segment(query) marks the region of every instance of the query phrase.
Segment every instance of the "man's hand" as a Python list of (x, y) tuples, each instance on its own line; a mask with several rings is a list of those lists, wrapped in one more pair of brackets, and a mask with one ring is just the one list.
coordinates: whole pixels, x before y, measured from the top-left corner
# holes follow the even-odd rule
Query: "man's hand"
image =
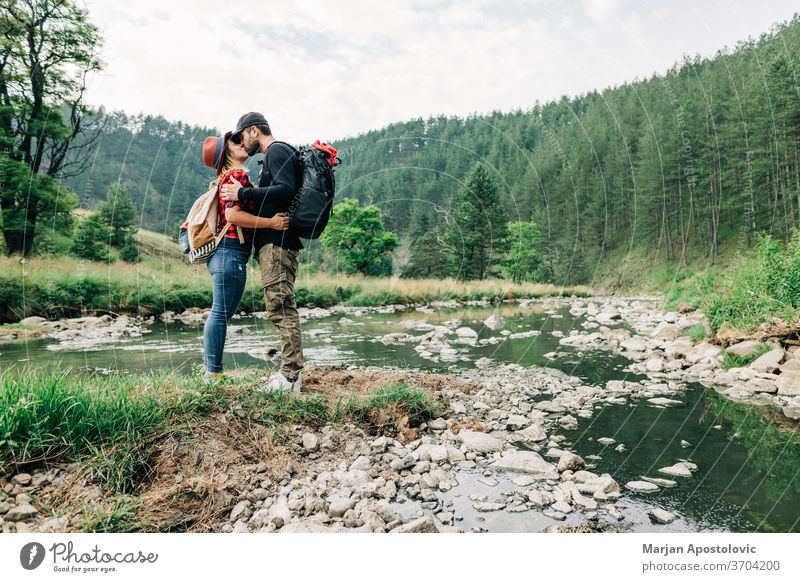
[(220, 194), (223, 201), (238, 201), (239, 199), (238, 193), (242, 186), (234, 177), (231, 184), (224, 184), (221, 188)]

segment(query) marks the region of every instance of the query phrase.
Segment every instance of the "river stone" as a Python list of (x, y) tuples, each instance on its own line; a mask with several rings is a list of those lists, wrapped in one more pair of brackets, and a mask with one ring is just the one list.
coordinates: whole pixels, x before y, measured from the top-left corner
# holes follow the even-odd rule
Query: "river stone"
[(13, 522), (17, 522), (27, 520), (34, 518), (38, 515), (38, 510), (29, 504), (22, 504), (10, 509), (4, 517), (6, 521)]
[(492, 512), (501, 510), (506, 507), (506, 503), (478, 502), (477, 503), (473, 503), (473, 507), (476, 511), (481, 512)]
[(44, 317), (36, 316), (31, 316), (23, 319), (19, 321), (20, 324), (27, 325), (39, 325), (47, 321)]
[(776, 348), (764, 354), (751, 363), (749, 367), (754, 370), (761, 372), (765, 372), (772, 373), (778, 368), (783, 359), (785, 354), (784, 350), (780, 348)]
[(647, 401), (655, 405), (662, 406), (682, 406), (684, 402), (677, 400), (671, 399), (663, 397), (658, 397), (654, 398), (649, 398)]
[(680, 441), (680, 446), (683, 448), (688, 448), (692, 446), (692, 445), (689, 441), (683, 440)]
[(655, 357), (647, 360), (645, 364), (646, 370), (649, 372), (661, 372), (664, 367), (664, 363), (662, 359), (657, 357)]
[(673, 465), (659, 469), (658, 472), (672, 476), (687, 477), (692, 477), (692, 470), (696, 470), (696, 464), (685, 462), (680, 462)]
[(486, 327), (494, 331), (496, 331), (504, 327), (505, 323), (504, 319), (500, 315), (496, 314), (492, 314), (483, 322)]
[(541, 401), (535, 404), (534, 408), (538, 410), (550, 413), (560, 413), (565, 411), (567, 409), (565, 407), (551, 400), (547, 400), (545, 401)]
[(792, 406), (785, 406), (782, 410), (784, 415), (788, 418), (795, 420), (800, 420), (800, 407)]
[(678, 359), (686, 358), (687, 356), (692, 350), (694, 346), (691, 337), (687, 336), (680, 336), (673, 341), (671, 345), (665, 349), (667, 356)]
[(567, 416), (560, 417), (557, 421), (558, 424), (562, 426), (566, 430), (574, 430), (578, 428), (578, 421), (574, 416), (570, 415), (565, 415)]
[(694, 347), (686, 356), (687, 362), (696, 363), (708, 359), (713, 359), (719, 356), (722, 350), (719, 346), (713, 345), (707, 342), (702, 342)]
[(232, 523), (237, 521), (241, 518), (249, 518), (252, 514), (250, 507), (250, 502), (245, 500), (240, 502), (236, 504), (231, 512), (230, 516), (230, 520)]
[(675, 340), (680, 334), (680, 328), (674, 325), (667, 323), (662, 323), (655, 328), (651, 334), (653, 338), (668, 340)]
[(409, 454), (403, 458), (393, 460), (390, 464), (391, 468), (395, 471), (399, 471), (413, 467), (417, 463), (417, 459), (412, 455)]
[(440, 533), (439, 525), (433, 515), (428, 514), (391, 530), (391, 533)]
[(449, 463), (453, 464), (457, 462), (464, 461), (466, 458), (463, 452), (457, 448), (451, 445), (447, 445), (447, 459)]
[(597, 442), (605, 446), (609, 446), (615, 443), (615, 439), (608, 437), (602, 437), (597, 439)]
[(627, 482), (625, 486), (626, 488), (636, 492), (654, 492), (660, 489), (657, 485), (646, 481), (641, 481), (640, 480)]
[(440, 417), (427, 422), (428, 427), (432, 430), (438, 431), (442, 431), (447, 429), (447, 423), (445, 419)]
[(319, 447), (319, 439), (312, 433), (308, 432), (303, 434), (302, 439), (302, 445), (305, 450), (310, 451), (316, 451)]
[(522, 441), (528, 443), (533, 443), (542, 441), (546, 439), (547, 435), (543, 427), (538, 424), (532, 424), (523, 430), (515, 432), (513, 436)]
[(566, 515), (564, 513), (556, 511), (544, 511), (543, 514), (544, 515), (553, 519), (562, 521), (566, 519)]
[(478, 337), (478, 333), (471, 328), (467, 327), (461, 327), (455, 330), (456, 335), (460, 338), (467, 339), (474, 339)]
[(330, 503), (327, 514), (331, 517), (341, 517), (349, 510), (355, 507), (357, 500), (353, 498), (346, 498), (336, 494), (329, 499)]
[(648, 512), (648, 516), (656, 523), (667, 524), (671, 522), (676, 518), (674, 514), (660, 508), (656, 508)]
[(434, 463), (441, 463), (447, 461), (449, 457), (447, 447), (443, 445), (431, 445), (428, 450), (430, 461)]
[(492, 361), (492, 360), (487, 357), (482, 357), (475, 361), (475, 366), (479, 369), (486, 369), (491, 365)]
[(20, 473), (12, 476), (12, 482), (22, 486), (27, 486), (31, 484), (32, 478), (31, 474), (25, 473)]
[(589, 493), (596, 494), (600, 493), (605, 494), (618, 494), (620, 490), (619, 484), (607, 473), (605, 473), (598, 477), (584, 481), (578, 485), (578, 490), (583, 493)]
[(661, 478), (655, 478), (644, 476), (640, 478), (645, 481), (653, 483), (661, 487), (669, 488), (677, 486), (677, 481)]
[(546, 462), (538, 453), (531, 451), (519, 451), (513, 450), (504, 452), (501, 458), (493, 462), (492, 465), (497, 468), (527, 473), (539, 479), (558, 479), (559, 475), (556, 468), (553, 464)]
[(780, 372), (783, 373), (800, 370), (800, 358), (792, 357), (794, 358), (788, 359), (779, 368)]
[(800, 371), (795, 370), (780, 374), (775, 382), (778, 389), (778, 394), (782, 396), (795, 396), (800, 395)]
[(497, 452), (502, 451), (504, 447), (504, 443), (499, 439), (484, 433), (461, 429), (457, 435), (459, 440), (466, 446), (468, 450), (479, 452)]
[(574, 471), (585, 467), (585, 461), (579, 456), (566, 450), (559, 459), (557, 469), (560, 473), (569, 470)]
[(646, 345), (642, 337), (635, 336), (621, 342), (620, 346), (626, 350), (631, 351), (642, 352), (646, 350)]
[(746, 340), (730, 346), (725, 349), (726, 353), (736, 357), (745, 358), (751, 357), (760, 346), (761, 342), (750, 340)]
[(348, 471), (353, 471), (358, 470), (367, 471), (371, 468), (372, 464), (369, 458), (364, 455), (360, 455), (350, 466)]
[(558, 501), (549, 507), (551, 510), (565, 514), (572, 512), (573, 508), (570, 504), (564, 501)]
[(520, 430), (526, 427), (530, 424), (530, 420), (526, 417), (521, 415), (511, 414), (506, 421), (506, 429), (514, 431)]

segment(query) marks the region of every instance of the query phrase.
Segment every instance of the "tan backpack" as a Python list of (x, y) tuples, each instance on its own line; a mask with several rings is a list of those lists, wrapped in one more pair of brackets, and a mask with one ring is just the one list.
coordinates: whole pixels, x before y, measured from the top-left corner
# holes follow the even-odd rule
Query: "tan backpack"
[[(227, 229), (223, 229), (219, 234), (215, 235), (219, 218), (217, 201), (218, 185), (214, 185), (206, 193), (197, 198), (190, 210), (181, 228), (181, 239), (184, 239), (184, 248), (188, 248), (189, 259), (190, 263), (206, 263), (214, 253), (225, 234)], [(244, 236), (241, 227), (237, 226), (237, 231), (240, 242), (244, 245)]]

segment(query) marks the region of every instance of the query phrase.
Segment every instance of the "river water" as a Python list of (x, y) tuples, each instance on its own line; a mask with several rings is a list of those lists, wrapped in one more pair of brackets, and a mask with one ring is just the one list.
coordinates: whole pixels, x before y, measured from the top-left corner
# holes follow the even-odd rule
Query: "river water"
[[(580, 418), (577, 430), (552, 429), (567, 438), (560, 446), (577, 452), (593, 464), (592, 472), (611, 474), (621, 485), (645, 475), (658, 478), (657, 469), (683, 458), (698, 465), (698, 471), (689, 479), (674, 478), (679, 485), (648, 495), (624, 492), (617, 505), (627, 518), (618, 527), (630, 531), (748, 531), (779, 532), (800, 531), (800, 452), (794, 426), (780, 431), (768, 412), (730, 402), (699, 384), (688, 384), (681, 407), (659, 407), (626, 398), (623, 403), (598, 405), (592, 418)], [(342, 364), (396, 367), (428, 371), (451, 372), (474, 367), (477, 359), (485, 356), (495, 362), (555, 368), (600, 387), (610, 380), (639, 380), (643, 378), (624, 371), (630, 360), (603, 350), (581, 351), (559, 344), (559, 337), (579, 328), (584, 319), (570, 315), (568, 306), (547, 313), (536, 305), (505, 304), (497, 307), (463, 307), (350, 315), (352, 323), (340, 323), (341, 313), (303, 323), (305, 359), (318, 364)], [(46, 339), (13, 342), (0, 345), (0, 367), (53, 366), (76, 369), (139, 371), (168, 368), (194, 372), (202, 362), (202, 325), (156, 322), (141, 335), (83, 349), (59, 349), (56, 340)], [(420, 357), (413, 342), (387, 345), (375, 340), (388, 333), (409, 331), (402, 321), (413, 319), (435, 324), (455, 319), (479, 332), (479, 340), (499, 336), (500, 332), (487, 329), (482, 322), (493, 312), (503, 316), (507, 333), (538, 332), (535, 336), (507, 339), (495, 344), (458, 345), (457, 361), (442, 362)], [(540, 531), (551, 520), (532, 510), (513, 516), (505, 512), (477, 515), (466, 496), (481, 489), (477, 473), (463, 472), (460, 485), (445, 495), (464, 523), (496, 531)], [(273, 365), (257, 353), (267, 347), (278, 347), (278, 337), (270, 321), (250, 316), (237, 318), (232, 324), (243, 327), (242, 333), (229, 334), (225, 360), (225, 368), (264, 366), (265, 370)], [(646, 511), (656, 505), (681, 516), (668, 526), (651, 524)], [(612, 437), (617, 443), (604, 447), (597, 438)], [(513, 476), (498, 475), (500, 491)], [(622, 442), (627, 450), (620, 452), (613, 448)], [(681, 440), (693, 444), (682, 448)]]

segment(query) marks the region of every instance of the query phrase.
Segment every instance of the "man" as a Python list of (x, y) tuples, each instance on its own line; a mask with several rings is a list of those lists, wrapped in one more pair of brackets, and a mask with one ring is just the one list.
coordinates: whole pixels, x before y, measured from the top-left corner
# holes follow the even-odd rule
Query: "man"
[[(303, 246), (298, 236), (290, 229), (283, 231), (260, 229), (255, 230), (254, 247), (260, 268), (261, 280), (268, 316), (279, 331), (281, 342), (281, 366), (279, 372), (273, 373), (265, 386), (265, 390), (292, 390), (299, 394), (301, 387), (301, 373), (303, 362), (300, 323), (294, 295), (294, 284), (298, 266), (299, 253)], [(272, 217), (279, 213), (288, 212), (300, 185), (301, 167), (295, 151), (290, 145), (275, 139), (266, 120), (262, 114), (250, 111), (239, 119), (231, 139), (235, 143), (241, 143), (251, 156), (259, 152), (264, 154), (257, 188), (246, 188), (234, 180), (232, 184), (223, 185), (220, 196), (225, 200), (254, 201), (257, 215), (264, 217)]]

